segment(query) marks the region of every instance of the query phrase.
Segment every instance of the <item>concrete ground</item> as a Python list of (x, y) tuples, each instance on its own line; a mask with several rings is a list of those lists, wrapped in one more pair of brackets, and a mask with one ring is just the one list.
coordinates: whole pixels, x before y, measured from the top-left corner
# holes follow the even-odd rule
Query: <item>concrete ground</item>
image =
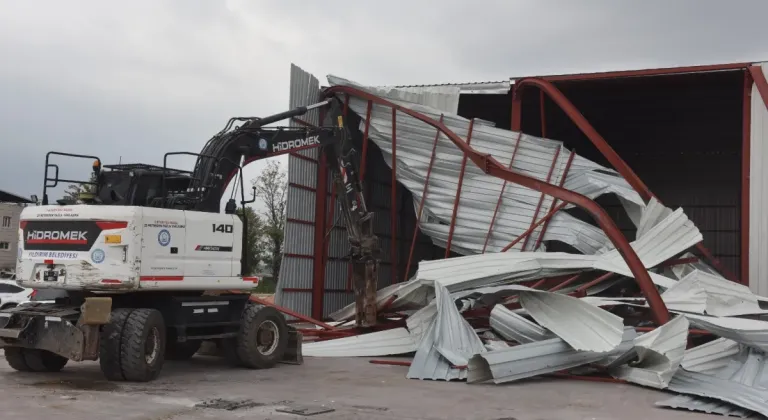
[[(405, 379), (407, 367), (374, 365), (361, 358), (335, 359), (306, 358), (303, 366), (283, 365), (264, 371), (252, 371), (228, 367), (222, 360), (214, 357), (197, 356), (187, 362), (168, 362), (158, 380), (150, 383), (114, 383), (105, 381), (96, 362), (70, 363), (58, 374), (33, 374), (16, 372), (0, 357), (0, 415), (4, 419), (18, 418), (64, 420), (140, 419), (144, 420), (239, 419), (384, 419), (573, 420), (579, 419), (624, 420), (658, 418), (669, 419), (708, 419), (716, 416), (654, 407), (654, 402), (667, 398), (668, 394), (635, 386), (561, 379), (540, 379), (505, 385), (475, 385)], [(211, 399), (248, 400), (256, 406), (230, 410), (194, 407), (200, 403)], [(285, 406), (330, 407), (336, 411), (307, 417), (276, 412)]]

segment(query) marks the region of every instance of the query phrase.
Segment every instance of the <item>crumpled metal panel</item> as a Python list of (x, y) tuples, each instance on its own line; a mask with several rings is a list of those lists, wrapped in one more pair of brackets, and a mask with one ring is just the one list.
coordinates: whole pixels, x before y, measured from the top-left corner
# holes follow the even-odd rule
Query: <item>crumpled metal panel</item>
[(409, 353), (417, 350), (417, 345), (411, 333), (406, 328), (396, 328), (388, 330), (359, 335), (303, 344), (302, 351), (304, 356), (319, 357), (365, 357), (395, 355)]
[[(632, 277), (632, 273), (616, 250), (596, 255), (588, 255), (548, 252), (523, 252), (489, 253), (439, 260), (421, 261), (415, 278), (385, 292), (380, 291), (377, 299), (381, 300), (385, 296), (397, 296), (391, 308), (420, 307), (429, 303), (434, 296), (433, 283), (440, 283), (453, 293), (457, 291), (509, 284), (596, 269)], [(652, 267), (677, 255), (701, 240), (701, 233), (679, 208), (631, 244), (646, 267)], [(669, 288), (676, 285), (677, 281), (656, 273), (648, 272), (652, 280), (658, 287)], [(349, 316), (353, 308), (348, 307), (330, 316), (336, 320), (344, 319), (343, 315)]]
[(684, 409), (701, 412), (709, 414), (719, 414), (724, 416), (728, 416), (746, 418), (762, 419), (762, 417), (753, 412), (728, 403), (709, 398), (699, 397), (688, 395), (679, 395), (669, 399), (655, 403), (656, 406), (680, 409)]
[(671, 379), (678, 369), (683, 358), (687, 343), (689, 322), (684, 316), (677, 315), (674, 319), (650, 332), (641, 335), (635, 339), (634, 350), (638, 357), (637, 361), (611, 370), (611, 375), (617, 378), (642, 385), (659, 389), (663, 389), (667, 387)]
[(681, 366), (688, 371), (702, 373), (711, 373), (721, 369), (727, 365), (740, 350), (740, 345), (736, 342), (732, 340), (724, 338), (717, 339), (690, 349), (686, 350), (682, 361)]
[(748, 319), (729, 317), (715, 317), (691, 314), (686, 314), (685, 315), (694, 326), (708, 331), (720, 337), (727, 338), (740, 343), (748, 345), (764, 351), (768, 351), (768, 322), (759, 320)]
[(556, 338), (514, 346), (507, 349), (482, 353), (471, 358), (468, 367), (467, 383), (473, 383), (492, 381), (497, 384), (514, 381), (571, 368), (590, 363), (597, 362), (609, 356), (623, 354), (632, 348), (636, 332), (632, 327), (624, 327), (621, 344), (609, 353), (601, 353), (575, 350), (562, 339)]
[(762, 351), (742, 345), (741, 350), (726, 366), (712, 374), (689, 372), (684, 369), (679, 369), (669, 384), (669, 390), (684, 394), (710, 398), (729, 403), (768, 416), (768, 370), (766, 366), (765, 355)]
[(616, 315), (570, 296), (530, 289), (526, 291), (521, 291), (519, 296), (520, 304), (537, 323), (556, 334), (576, 350), (596, 352), (611, 352), (621, 343), (623, 334), (623, 320)]
[(555, 334), (541, 326), (524, 318), (501, 305), (496, 304), (491, 312), (489, 322), (491, 328), (507, 340), (515, 341), (522, 344), (554, 338)]
[(693, 270), (683, 277), (678, 283), (663, 294), (662, 298), (685, 296), (692, 300), (693, 295), (698, 293), (704, 295), (704, 306), (689, 307), (686, 311), (718, 316), (734, 316), (768, 314), (768, 310), (762, 309), (759, 304), (759, 299), (748, 287), (728, 280), (718, 275), (709, 273), (699, 270)]
[(436, 314), (420, 343), (408, 372), (407, 378), (414, 379), (426, 379), (441, 380), (464, 379), (466, 375), (466, 369), (460, 368), (467, 365), (469, 358), (477, 354), (484, 353), (486, 349), (475, 331), (462, 316), (455, 305), (454, 300), (446, 288), (438, 284), (436, 288)]
[[(571, 152), (563, 148), (561, 142), (536, 137), (501, 129), (485, 124), (474, 124), (470, 145), (482, 153), (491, 154), (501, 162), (509, 162), (514, 154), (513, 170), (542, 180), (546, 179), (552, 167), (551, 183), (558, 183), (562, 177)], [(486, 174), (470, 162), (466, 164), (451, 250), (464, 254), (478, 253), (482, 251), (504, 181)], [(445, 246), (456, 200), (463, 155), (448, 139), (441, 135), (438, 142), (434, 164), (430, 178), (429, 194), (425, 203), (420, 228), (439, 246)], [(436, 130), (400, 112), (397, 117), (397, 179), (413, 194), (415, 207), (423, 199), (424, 185)], [(489, 252), (498, 251), (531, 226), (541, 196), (539, 192), (514, 184), (507, 184), (487, 248)], [(619, 193), (628, 202), (637, 207), (645, 207), (642, 200), (616, 172), (575, 155), (564, 186), (593, 198), (606, 193)], [(551, 220), (544, 239), (565, 242), (588, 254), (592, 254), (607, 244), (608, 240), (599, 228), (561, 212)], [(404, 101), (396, 89), (388, 92), (361, 85), (333, 76), (328, 76), (329, 84), (350, 86), (379, 95), (407, 108), (411, 108), (438, 120), (443, 113), (443, 123), (463, 138), (468, 138), (470, 120), (429, 107)], [(373, 104), (369, 136), (383, 153), (385, 162), (391, 166), (392, 140), (392, 113), (391, 108)], [(367, 101), (352, 97), (349, 102), (350, 109), (362, 117), (366, 115)], [(545, 197), (537, 217), (543, 216), (551, 208), (552, 197)], [(527, 245), (530, 250), (536, 242), (541, 226), (531, 237)], [(522, 249), (522, 240), (515, 249)], [(519, 137), (519, 144), (515, 154), (515, 146)]]

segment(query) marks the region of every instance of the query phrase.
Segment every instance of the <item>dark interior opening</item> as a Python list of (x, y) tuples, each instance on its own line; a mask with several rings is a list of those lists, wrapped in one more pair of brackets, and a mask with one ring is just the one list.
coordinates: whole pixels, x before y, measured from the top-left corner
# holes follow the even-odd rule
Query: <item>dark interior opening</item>
[[(557, 86), (662, 202), (673, 209), (681, 207), (704, 235), (704, 245), (729, 269), (739, 277), (740, 259), (741, 158), (743, 113), (743, 71), (717, 72), (595, 80), (556, 82)], [(565, 142), (567, 148), (595, 162), (611, 167), (609, 163), (559, 107), (546, 97), (544, 104), (544, 134), (542, 128), (540, 93), (536, 88), (528, 87), (523, 94), (522, 129), (526, 134), (541, 135)], [(509, 128), (511, 120), (511, 95), (473, 95), (461, 95), (459, 106), (459, 114), (468, 118), (476, 117), (494, 121), (501, 128)], [(605, 207), (630, 240), (634, 240), (634, 227), (614, 197), (603, 197), (597, 201)], [(576, 211), (576, 215), (590, 221), (589, 216)], [(560, 248), (554, 244), (548, 244), (551, 250)]]

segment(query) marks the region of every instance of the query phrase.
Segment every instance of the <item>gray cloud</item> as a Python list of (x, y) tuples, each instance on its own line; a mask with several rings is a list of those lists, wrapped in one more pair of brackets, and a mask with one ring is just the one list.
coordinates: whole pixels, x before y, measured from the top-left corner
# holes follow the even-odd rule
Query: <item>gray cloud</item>
[[(513, 76), (670, 66), (768, 59), (768, 46), (761, 37), (768, 3), (759, 0), (733, 2), (702, 0), (654, 1), (485, 1), (474, 7), (465, 1), (312, 2), (260, 1), (136, 1), (119, 8), (114, 3), (93, 1), (0, 1), (0, 144), (0, 188), (26, 195), (40, 192), (44, 152), (52, 150), (97, 154), (110, 163), (118, 160), (160, 163), (166, 150), (197, 150), (233, 115), (267, 115), (287, 108), (289, 63), (294, 62), (321, 77), (331, 73), (369, 84), (411, 84), (462, 81), (501, 80)], [(257, 174), (258, 166), (247, 170), (249, 178)], [(76, 173), (87, 176), (87, 162)], [(77, 171), (78, 167), (70, 165), (65, 170)]]

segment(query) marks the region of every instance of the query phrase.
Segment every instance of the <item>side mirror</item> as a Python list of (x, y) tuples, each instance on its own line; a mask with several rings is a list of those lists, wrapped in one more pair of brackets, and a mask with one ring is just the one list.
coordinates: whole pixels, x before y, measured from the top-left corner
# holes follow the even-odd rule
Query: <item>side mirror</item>
[(39, 203), (38, 196), (34, 194), (30, 196), (31, 201), (36, 204), (38, 204)]

